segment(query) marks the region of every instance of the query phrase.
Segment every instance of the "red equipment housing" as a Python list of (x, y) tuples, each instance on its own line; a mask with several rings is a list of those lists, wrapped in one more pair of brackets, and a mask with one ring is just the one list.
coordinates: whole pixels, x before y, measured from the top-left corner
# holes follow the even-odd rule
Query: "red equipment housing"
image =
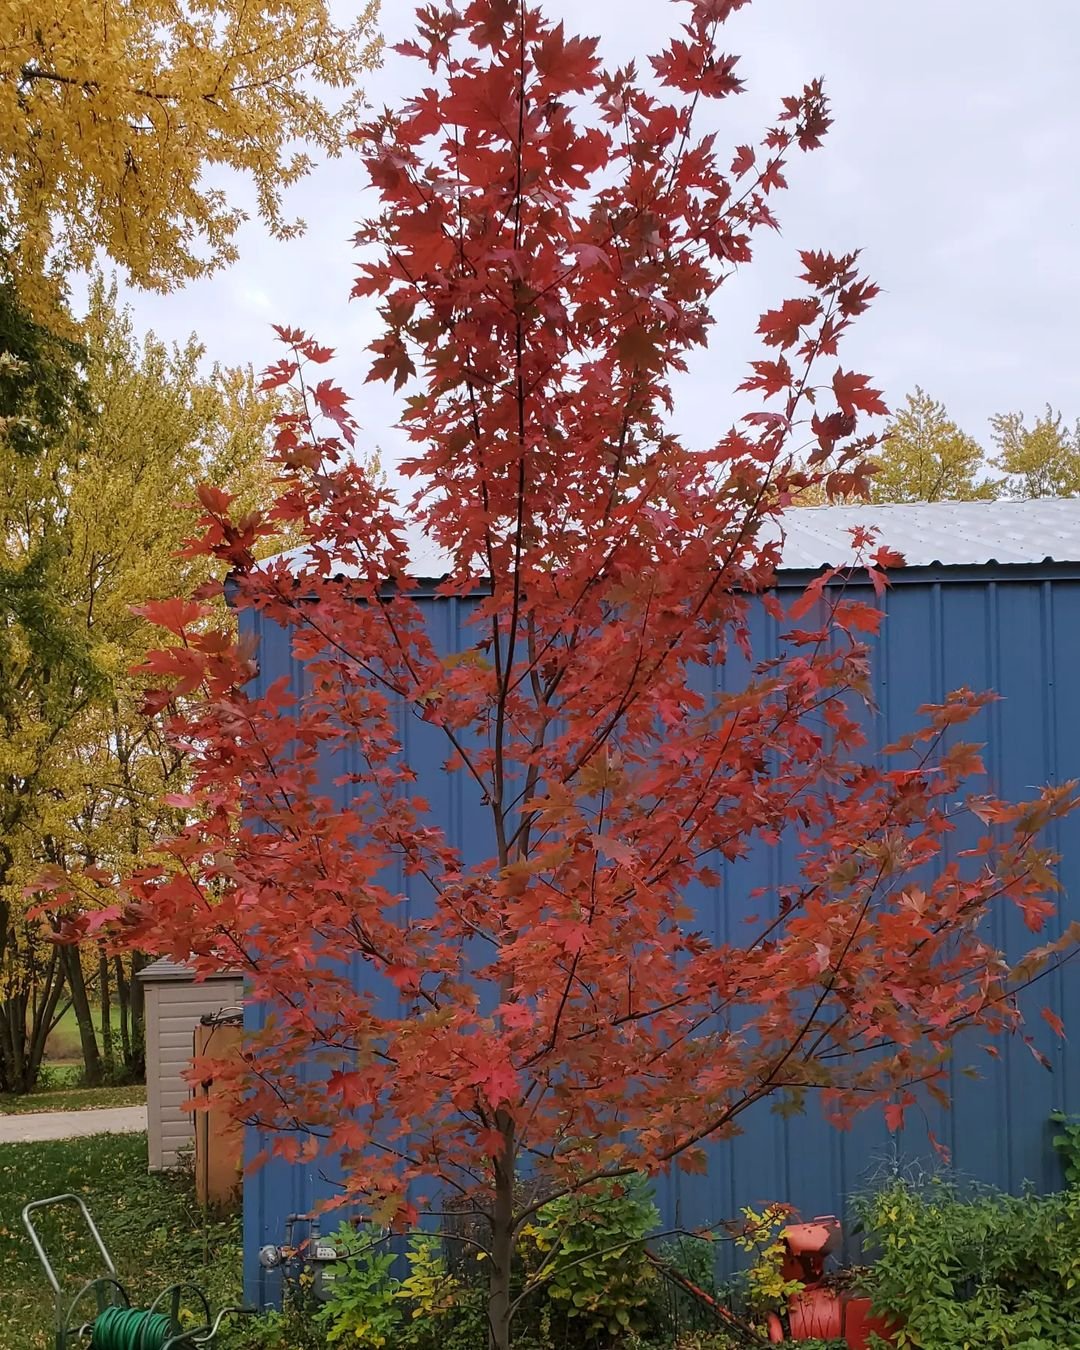
[(838, 1249), (842, 1234), (841, 1222), (834, 1216), (822, 1216), (803, 1223), (787, 1226), (780, 1235), (786, 1250), (782, 1269), (783, 1279), (800, 1281), (805, 1288), (789, 1297), (787, 1312), (787, 1335), (780, 1317), (770, 1313), (768, 1321), (770, 1343), (795, 1342), (816, 1339), (846, 1339), (851, 1350), (868, 1350), (871, 1332), (889, 1341), (892, 1328), (888, 1320), (872, 1315), (870, 1299), (838, 1287), (825, 1278), (826, 1258)]

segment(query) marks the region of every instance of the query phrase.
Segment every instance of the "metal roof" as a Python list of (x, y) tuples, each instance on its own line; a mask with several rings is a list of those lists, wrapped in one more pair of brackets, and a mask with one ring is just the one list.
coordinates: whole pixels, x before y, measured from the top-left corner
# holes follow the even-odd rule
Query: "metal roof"
[[(438, 580), (448, 575), (452, 566), (451, 556), (423, 531), (414, 520), (402, 524), (401, 528), (407, 548), (409, 563), (406, 575), (425, 580)], [(275, 556), (288, 560), (293, 569), (298, 570), (305, 565), (308, 559), (308, 551), (302, 547)], [(357, 574), (353, 566), (340, 565), (335, 570), (335, 576), (348, 577)]]
[(784, 536), (782, 567), (786, 570), (815, 570), (823, 566), (844, 565), (853, 559), (850, 531), (855, 526), (875, 527), (879, 542), (904, 554), (907, 566), (961, 566), (1035, 564), (1046, 562), (1069, 563), (1080, 562), (1080, 498), (1023, 501), (914, 503), (910, 504), (834, 506), (788, 510), (779, 522)]
[[(862, 504), (789, 509), (771, 528), (783, 534), (782, 571), (813, 571), (828, 566), (844, 566), (854, 560), (850, 530), (857, 526), (876, 528), (878, 542), (902, 553), (908, 566), (978, 566), (990, 564), (1080, 563), (1080, 498), (1025, 501), (916, 503), (881, 505)], [(410, 558), (409, 574), (419, 579), (436, 580), (450, 571), (450, 556), (413, 523), (403, 528)], [(301, 549), (285, 555), (301, 567), (305, 551)]]
[[(194, 969), (185, 963), (175, 961), (170, 958), (161, 958), (151, 963), (138, 972), (137, 977), (141, 982), (194, 982), (196, 973)], [(216, 971), (203, 977), (203, 981), (226, 979), (234, 980), (242, 977), (242, 972), (234, 969)]]

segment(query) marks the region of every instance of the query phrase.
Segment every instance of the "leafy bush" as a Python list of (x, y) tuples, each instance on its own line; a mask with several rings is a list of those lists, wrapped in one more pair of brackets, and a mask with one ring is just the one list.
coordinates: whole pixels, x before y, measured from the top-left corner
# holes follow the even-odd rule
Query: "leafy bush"
[(736, 1241), (743, 1250), (754, 1255), (754, 1261), (747, 1273), (747, 1296), (750, 1307), (757, 1313), (776, 1311), (786, 1306), (789, 1297), (804, 1289), (802, 1281), (785, 1278), (782, 1268), (788, 1251), (780, 1235), (792, 1221), (792, 1211), (787, 1205), (769, 1205), (759, 1213), (750, 1208), (743, 1208), (744, 1229)]
[(409, 1273), (396, 1293), (407, 1305), (407, 1319), (398, 1343), (403, 1350), (475, 1350), (487, 1343), (487, 1291), (475, 1285), (468, 1285), (448, 1272), (439, 1240), (433, 1237), (420, 1236), (413, 1239), (408, 1254)]
[[(744, 1350), (745, 1341), (733, 1339), (730, 1334), (722, 1331), (690, 1332), (677, 1338), (670, 1350)], [(668, 1350), (670, 1341), (659, 1342), (664, 1350)]]
[(325, 1329), (322, 1343), (333, 1345), (344, 1341), (360, 1350), (474, 1350), (486, 1342), (486, 1292), (455, 1277), (447, 1269), (438, 1238), (420, 1234), (413, 1238), (405, 1257), (409, 1272), (400, 1280), (392, 1273), (397, 1257), (375, 1234), (345, 1225), (330, 1237), (329, 1244), (354, 1254), (334, 1268), (327, 1282), (328, 1299), (313, 1320)]
[(1061, 1160), (1066, 1183), (1070, 1186), (1080, 1186), (1080, 1118), (1065, 1115), (1062, 1111), (1054, 1111), (1050, 1117), (1051, 1122), (1058, 1127), (1058, 1132), (1052, 1137), (1052, 1143)]
[(381, 1350), (395, 1340), (403, 1320), (403, 1310), (399, 1297), (400, 1283), (390, 1273), (396, 1257), (365, 1230), (344, 1225), (330, 1237), (330, 1245), (355, 1253), (334, 1267), (328, 1280), (329, 1298), (314, 1320), (326, 1328), (326, 1341), (332, 1345), (348, 1337), (349, 1343), (365, 1350)]
[(521, 1236), (527, 1279), (538, 1282), (555, 1315), (560, 1314), (575, 1335), (574, 1344), (608, 1343), (610, 1338), (645, 1329), (650, 1319), (656, 1274), (644, 1251), (644, 1239), (660, 1218), (643, 1179), (633, 1178), (626, 1181), (604, 1183), (587, 1194), (567, 1195), (545, 1204)]
[[(747, 1343), (745, 1337), (733, 1337), (730, 1333), (717, 1331), (706, 1333), (691, 1333), (676, 1340), (673, 1346), (669, 1340), (662, 1343), (663, 1350), (745, 1350)], [(815, 1339), (798, 1342), (798, 1350), (849, 1350), (847, 1341), (843, 1340), (824, 1341)]]
[[(542, 1206), (522, 1235), (511, 1295), (521, 1303), (515, 1316), (514, 1343), (518, 1350), (550, 1350), (555, 1346), (591, 1350), (733, 1350), (734, 1342), (722, 1331), (692, 1330), (665, 1305), (660, 1281), (643, 1243), (659, 1219), (645, 1180), (600, 1184), (587, 1194), (561, 1197)], [(329, 1237), (330, 1244), (355, 1254), (337, 1268), (327, 1286), (328, 1301), (314, 1319), (326, 1345), (346, 1344), (369, 1350), (479, 1350), (487, 1340), (487, 1268), (485, 1260), (469, 1258), (448, 1269), (441, 1242), (434, 1236), (414, 1237), (406, 1254), (407, 1274), (395, 1274), (395, 1257), (377, 1237), (346, 1227)], [(716, 1296), (714, 1244), (700, 1238), (666, 1244), (662, 1257), (700, 1288)], [(251, 1345), (276, 1350), (282, 1325), (272, 1319), (258, 1330), (264, 1340)], [(683, 1336), (673, 1348), (677, 1325)]]
[(867, 1283), (878, 1309), (904, 1322), (895, 1344), (925, 1350), (969, 1350), (973, 1347), (993, 1347), (997, 1350), (1057, 1350), (1080, 1343), (1080, 1191), (1072, 1190), (1055, 1195), (1015, 1197), (986, 1191), (965, 1195), (947, 1181), (935, 1180), (918, 1186), (898, 1180), (857, 1206), (877, 1258)]
[(257, 1316), (237, 1318), (229, 1322), (220, 1336), (221, 1350), (326, 1350), (327, 1336), (312, 1320), (310, 1309), (295, 1303), (289, 1303), (282, 1312), (268, 1311)]
[(685, 1235), (660, 1243), (658, 1254), (663, 1262), (696, 1287), (712, 1297), (723, 1295), (727, 1291), (717, 1282), (716, 1269), (716, 1251), (715, 1242), (707, 1238)]

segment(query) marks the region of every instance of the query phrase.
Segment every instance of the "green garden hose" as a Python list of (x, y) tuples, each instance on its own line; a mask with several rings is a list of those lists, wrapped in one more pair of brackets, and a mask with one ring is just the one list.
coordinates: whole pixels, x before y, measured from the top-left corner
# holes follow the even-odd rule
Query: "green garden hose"
[(170, 1318), (162, 1314), (146, 1310), (113, 1306), (105, 1309), (94, 1320), (92, 1331), (91, 1350), (160, 1350), (176, 1334)]

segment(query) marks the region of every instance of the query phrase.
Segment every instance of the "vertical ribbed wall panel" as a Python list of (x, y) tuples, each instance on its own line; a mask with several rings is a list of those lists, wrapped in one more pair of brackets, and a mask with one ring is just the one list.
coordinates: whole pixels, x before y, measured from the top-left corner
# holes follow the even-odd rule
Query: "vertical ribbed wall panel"
[[(695, 1226), (733, 1215), (743, 1205), (784, 1199), (807, 1215), (842, 1211), (846, 1198), (894, 1166), (940, 1168), (930, 1135), (948, 1147), (956, 1173), (1015, 1191), (1027, 1182), (1046, 1190), (1061, 1184), (1047, 1119), (1052, 1109), (1080, 1110), (1080, 974), (1069, 967), (1040, 981), (1024, 998), (1030, 1033), (1054, 1067), (1048, 1073), (1017, 1038), (1000, 1044), (996, 1061), (981, 1049), (984, 1037), (974, 1036), (959, 1046), (951, 1069), (951, 1110), (928, 1103), (923, 1112), (912, 1112), (901, 1136), (890, 1136), (879, 1116), (857, 1116), (843, 1132), (826, 1123), (812, 1102), (804, 1116), (784, 1120), (763, 1105), (744, 1116), (741, 1136), (713, 1146), (708, 1176), (661, 1178), (657, 1188), (665, 1225)], [(869, 716), (872, 744), (885, 744), (915, 725), (917, 707), (961, 686), (995, 690), (1002, 698), (960, 732), (964, 740), (986, 741), (987, 788), (1011, 797), (1026, 796), (1038, 785), (1080, 776), (1080, 720), (1075, 695), (1080, 658), (1080, 581), (1054, 570), (990, 568), (910, 573), (887, 592), (885, 622), (873, 663), (876, 710)], [(245, 1259), (248, 1297), (261, 1303), (279, 1297), (279, 1281), (260, 1272), (256, 1255), (261, 1244), (282, 1241), (286, 1215), (307, 1210), (327, 1193), (326, 1163), (269, 1164), (249, 1174), (245, 1189)], [(406, 752), (435, 818), (471, 861), (485, 856), (486, 822), (473, 783), (442, 771), (445, 751), (436, 730), (415, 720), (401, 723)], [(750, 859), (738, 868), (723, 867), (723, 883), (714, 893), (695, 896), (703, 922), (720, 938), (737, 939), (743, 918), (760, 904), (747, 898), (752, 889), (792, 875), (785, 849), (754, 845)], [(1058, 927), (1080, 916), (1080, 814), (1060, 827), (1049, 841), (1063, 856), (1058, 870), (1063, 886)], [(257, 615), (242, 618), (260, 642), (260, 685), (288, 673), (299, 688), (301, 679), (287, 634)], [(470, 644), (467, 602), (428, 600), (433, 637), (442, 651)], [(994, 936), (1014, 957), (1033, 943), (1018, 914), (1001, 910), (995, 918)], [(753, 625), (756, 656), (776, 652), (776, 627), (759, 612)], [(1058, 1013), (1072, 1030), (1072, 1040), (1059, 1042), (1038, 1014), (1043, 1005)], [(745, 667), (734, 657), (729, 667), (707, 673), (713, 688), (733, 687)], [(259, 1152), (259, 1139), (249, 1130), (248, 1158)], [(960, 828), (953, 848), (962, 848), (971, 831)], [(409, 879), (410, 904), (423, 898)], [(257, 1025), (262, 1010), (250, 1007), (247, 1017)]]

